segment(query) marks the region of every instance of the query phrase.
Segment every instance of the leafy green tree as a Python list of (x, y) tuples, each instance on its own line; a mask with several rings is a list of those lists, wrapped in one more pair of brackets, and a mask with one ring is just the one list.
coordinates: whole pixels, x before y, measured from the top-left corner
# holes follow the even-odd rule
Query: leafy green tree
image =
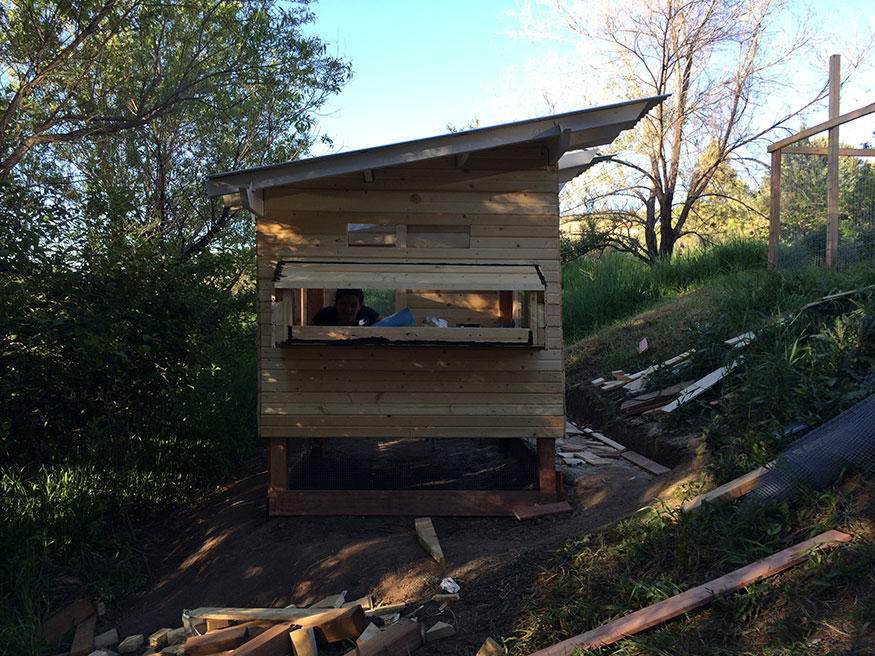
[[(179, 2), (144, 3), (139, 0), (114, 0), (63, 2), (56, 0), (14, 0), (0, 8), (0, 61), (4, 69), (0, 118), (0, 178), (9, 174), (33, 149), (47, 144), (74, 143), (88, 137), (113, 134), (148, 125), (185, 107), (195, 106), (219, 114), (257, 101), (266, 103), (272, 120), (284, 129), (305, 133), (310, 126), (310, 112), (319, 108), (327, 94), (337, 91), (349, 75), (347, 65), (326, 55), (323, 42), (303, 34), (300, 26), (314, 20), (305, 0), (289, 5), (267, 0), (183, 0)], [(242, 129), (263, 128), (264, 118), (259, 126), (247, 123)], [(182, 140), (196, 135), (179, 135)]]
[(143, 3), (138, 0), (107, 0), (103, 3), (16, 0), (0, 11), (0, 58), (7, 72), (2, 93), (5, 107), (0, 118), (0, 178), (18, 169), (27, 180), (47, 185), (46, 168), (67, 172), (66, 179), (54, 178), (49, 192), (88, 209), (89, 230), (98, 222), (123, 222), (129, 234), (146, 236), (148, 243), (177, 260), (188, 259), (220, 239), (247, 240), (248, 216), (205, 197), (202, 177), (211, 171), (233, 169), (300, 157), (311, 145), (314, 112), (349, 78), (349, 64), (327, 55), (324, 42), (304, 34), (303, 26), (315, 19), (306, 1), (282, 5), (272, 0), (186, 0), (176, 3)]

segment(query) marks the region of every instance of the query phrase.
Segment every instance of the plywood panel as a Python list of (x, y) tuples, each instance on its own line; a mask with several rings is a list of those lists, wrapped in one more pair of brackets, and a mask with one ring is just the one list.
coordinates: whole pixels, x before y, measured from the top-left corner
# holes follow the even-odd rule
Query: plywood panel
[(270, 199), (270, 211), (301, 210), (323, 212), (367, 212), (375, 210), (383, 212), (414, 212), (418, 214), (445, 213), (486, 212), (509, 214), (551, 213), (556, 208), (556, 194), (532, 192), (487, 192), (423, 191), (410, 193), (399, 191), (347, 191), (325, 190), (320, 192), (302, 191), (290, 197)]
[[(456, 169), (453, 157), (376, 171), (373, 183), (356, 174), (319, 181), (318, 188), (306, 183), (266, 193), (266, 216), (257, 227), (260, 338), (261, 434), (266, 437), (363, 437), (380, 434), (392, 437), (560, 437), (564, 431), (564, 377), (561, 340), (560, 275), (555, 170), (546, 166), (546, 149), (537, 145), (472, 155), (464, 169)], [(546, 299), (547, 350), (450, 347), (293, 346), (269, 348), (272, 284), (276, 260), (295, 257), (328, 258), (350, 262), (377, 261), (390, 268), (399, 263), (465, 261), (539, 263), (548, 284)], [(420, 226), (419, 233), (444, 234), (454, 226), (469, 226), (468, 248), (406, 248), (402, 246), (350, 248), (345, 244), (347, 223), (370, 223)], [(450, 323), (496, 324), (499, 314), (497, 293), (463, 294), (444, 291), (407, 292), (405, 300), (419, 321), (426, 314), (447, 318)], [(522, 166), (541, 167), (537, 170), (511, 170)], [(488, 170), (476, 170), (477, 165), (492, 167)]]

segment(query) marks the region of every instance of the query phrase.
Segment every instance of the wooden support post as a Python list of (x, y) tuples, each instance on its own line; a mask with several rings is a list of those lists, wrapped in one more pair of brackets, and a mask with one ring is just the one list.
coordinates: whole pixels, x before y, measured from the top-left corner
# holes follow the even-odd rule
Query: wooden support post
[(309, 325), (309, 320), (325, 306), (324, 297), (324, 289), (307, 289), (307, 301), (308, 311), (306, 317), (307, 322)]
[(781, 180), (782, 155), (781, 150), (777, 150), (772, 153), (770, 173), (770, 219), (769, 238), (768, 261), (771, 266), (777, 266), (778, 262), (778, 249), (780, 237)]
[(556, 455), (555, 438), (537, 438), (538, 473), (539, 491), (551, 491), (555, 493), (556, 487), (556, 474), (555, 463)]
[[(834, 267), (837, 262), (838, 238), (839, 149), (839, 125), (828, 130), (828, 153), (827, 204), (826, 249), (826, 267)], [(840, 63), (840, 55), (831, 55), (829, 62), (829, 119), (839, 117)]]
[(287, 489), (288, 464), (287, 459), (287, 438), (270, 438), (269, 443), (269, 492), (279, 491), (283, 491)]
[(514, 300), (514, 292), (510, 291), (499, 291), (499, 323), (506, 326), (510, 324), (513, 320)]

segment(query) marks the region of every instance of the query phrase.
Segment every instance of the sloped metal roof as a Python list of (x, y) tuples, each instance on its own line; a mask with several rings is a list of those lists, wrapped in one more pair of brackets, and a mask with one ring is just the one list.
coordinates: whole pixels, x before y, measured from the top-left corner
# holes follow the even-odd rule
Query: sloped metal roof
[[(374, 169), (435, 158), (450, 156), (519, 143), (543, 140), (548, 141), (551, 161), (560, 163), (560, 172), (564, 170), (561, 158), (566, 152), (583, 150), (611, 143), (622, 131), (633, 127), (643, 116), (668, 96), (662, 95), (571, 112), (377, 147), (241, 170), (212, 174), (205, 179), (209, 196), (242, 196), (242, 204), (251, 210), (256, 193), (267, 188), (349, 173), (370, 171)], [(583, 171), (582, 159), (574, 156), (567, 170)]]

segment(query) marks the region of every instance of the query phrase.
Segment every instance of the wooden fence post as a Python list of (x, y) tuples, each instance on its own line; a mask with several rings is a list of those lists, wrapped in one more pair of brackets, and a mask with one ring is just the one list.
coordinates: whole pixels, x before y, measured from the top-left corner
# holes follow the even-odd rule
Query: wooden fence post
[(781, 174), (782, 158), (782, 151), (779, 149), (772, 152), (770, 175), (770, 217), (768, 258), (770, 266), (777, 266), (778, 262), (778, 249), (780, 237)]
[[(828, 130), (828, 169), (827, 192), (826, 259), (826, 267), (835, 267), (837, 260), (838, 238), (838, 202), (839, 180), (839, 125)], [(829, 119), (839, 117), (840, 63), (840, 55), (831, 55), (829, 62)]]

